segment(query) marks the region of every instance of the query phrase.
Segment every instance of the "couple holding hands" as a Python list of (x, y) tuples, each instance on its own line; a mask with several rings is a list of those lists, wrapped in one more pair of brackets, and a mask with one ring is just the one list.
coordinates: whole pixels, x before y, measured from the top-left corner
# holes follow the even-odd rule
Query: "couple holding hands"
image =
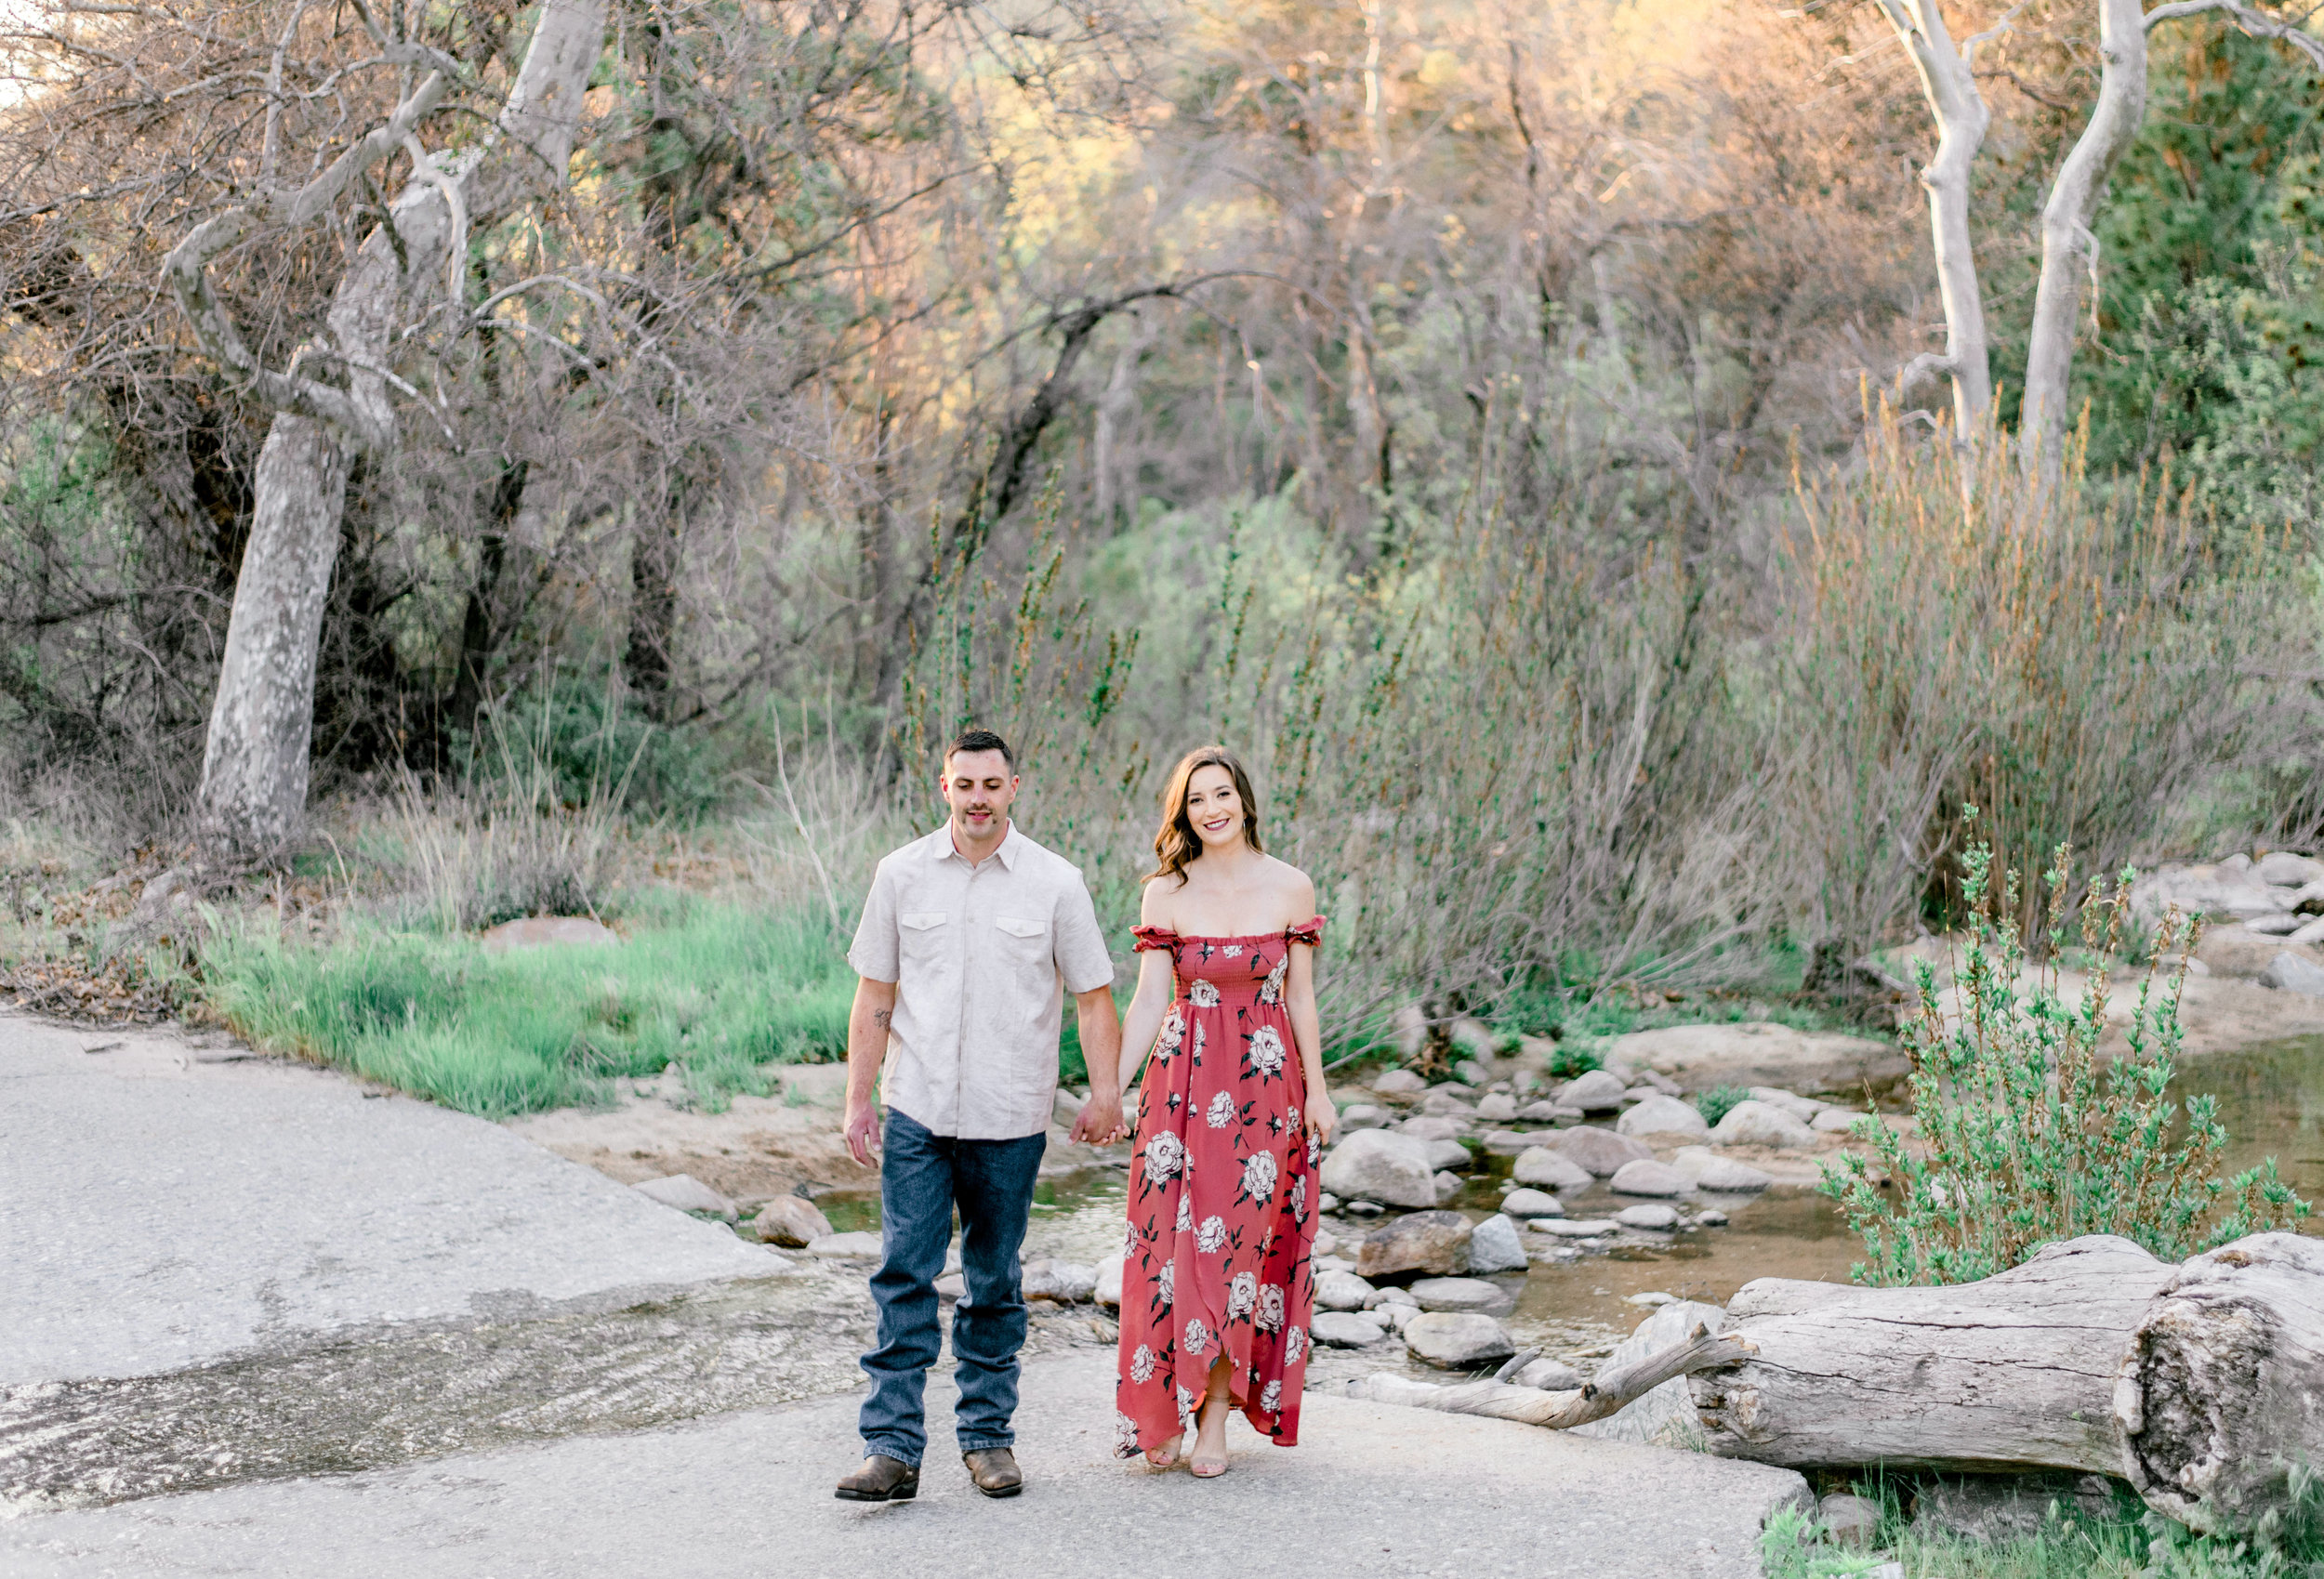
[(957, 1210), (966, 1291), (954, 1310), (957, 1440), (971, 1483), (988, 1497), (1021, 1492), (1011, 1426), (1026, 1320), (1018, 1257), (1054, 1102), (1063, 993), (1073, 993), (1092, 1093), (1075, 1122), (1073, 1139), (1101, 1145), (1134, 1132), (1123, 1251), (1116, 1454), (1208, 1478), (1226, 1472), (1226, 1417), (1236, 1409), (1278, 1445), (1295, 1445), (1311, 1312), (1317, 1159), (1337, 1124), (1324, 1084), (1312, 964), (1324, 925), (1307, 875), (1264, 852), (1251, 784), (1239, 761), (1218, 745), (1191, 751), (1170, 774), (1134, 939), (1141, 970), (1127, 1019), (1116, 1018), (1113, 961), (1079, 870), (1014, 828), (1008, 811), (1020, 785), (1013, 752), (997, 733), (972, 729), (952, 743), (942, 764), (947, 823), (880, 862), (848, 959), (860, 979), (850, 1023), (845, 1139), (854, 1158), (881, 1166), (883, 1257), (873, 1279), (878, 1345), (861, 1361), (873, 1384), (859, 1418), (867, 1457), (838, 1484), (838, 1498), (879, 1502), (916, 1496), (926, 1440), (921, 1396), (940, 1343), (937, 1292)]

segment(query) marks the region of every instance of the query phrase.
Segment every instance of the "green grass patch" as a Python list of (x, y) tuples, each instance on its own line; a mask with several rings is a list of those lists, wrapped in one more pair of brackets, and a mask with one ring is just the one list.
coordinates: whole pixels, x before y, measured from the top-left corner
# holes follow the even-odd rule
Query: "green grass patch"
[(767, 1064), (841, 1059), (855, 980), (843, 959), (843, 944), (820, 911), (769, 914), (705, 905), (614, 947), (553, 947), (487, 956), (471, 938), (353, 928), (325, 947), (288, 946), (255, 933), (218, 941), (205, 953), (205, 974), (212, 1005), (253, 1044), (315, 1059), (480, 1116), (496, 1117), (611, 1100), (614, 1077), (654, 1075), (676, 1064), (701, 1103), (716, 1112), (736, 1093), (765, 1094)]

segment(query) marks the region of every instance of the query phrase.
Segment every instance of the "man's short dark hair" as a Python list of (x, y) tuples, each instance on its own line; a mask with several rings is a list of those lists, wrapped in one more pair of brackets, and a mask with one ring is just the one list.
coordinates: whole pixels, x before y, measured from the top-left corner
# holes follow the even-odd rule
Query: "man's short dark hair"
[(1000, 734), (985, 729), (973, 728), (961, 731), (945, 751), (944, 759), (948, 765), (951, 756), (964, 752), (971, 754), (997, 751), (1002, 755), (1013, 776), (1016, 765), (1012, 749)]

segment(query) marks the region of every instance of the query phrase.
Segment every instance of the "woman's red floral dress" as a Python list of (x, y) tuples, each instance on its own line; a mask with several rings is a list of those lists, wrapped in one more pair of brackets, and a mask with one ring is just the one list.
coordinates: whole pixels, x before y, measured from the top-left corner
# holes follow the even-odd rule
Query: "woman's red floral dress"
[(1278, 1445), (1294, 1446), (1312, 1313), (1315, 1154), (1303, 1128), (1304, 1074), (1283, 1001), (1290, 946), (1318, 944), (1325, 922), (1319, 917), (1277, 934), (1227, 938), (1182, 937), (1164, 928), (1137, 928), (1136, 948), (1171, 951), (1178, 987), (1143, 1079), (1129, 1186), (1120, 1326), (1117, 1454), (1128, 1458), (1191, 1429), (1212, 1364), (1225, 1355), (1234, 1403)]

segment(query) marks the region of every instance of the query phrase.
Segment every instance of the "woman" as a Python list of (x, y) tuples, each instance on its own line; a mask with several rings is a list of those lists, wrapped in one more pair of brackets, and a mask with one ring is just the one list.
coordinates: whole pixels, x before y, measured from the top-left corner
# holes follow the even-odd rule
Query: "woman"
[(1226, 1472), (1226, 1416), (1235, 1407), (1279, 1445), (1294, 1445), (1313, 1299), (1310, 1257), (1317, 1191), (1312, 1170), (1337, 1121), (1324, 1084), (1312, 961), (1323, 928), (1308, 876), (1263, 852), (1249, 779), (1235, 757), (1215, 744), (1188, 753), (1170, 776), (1135, 936), (1142, 971), (1125, 1025), (1125, 1092), (1146, 1048), (1154, 1053), (1138, 1108), (1121, 1307), (1118, 1453), (1165, 1468), (1176, 1461), (1184, 1433), (1195, 1432), (1188, 1467), (1203, 1479)]

